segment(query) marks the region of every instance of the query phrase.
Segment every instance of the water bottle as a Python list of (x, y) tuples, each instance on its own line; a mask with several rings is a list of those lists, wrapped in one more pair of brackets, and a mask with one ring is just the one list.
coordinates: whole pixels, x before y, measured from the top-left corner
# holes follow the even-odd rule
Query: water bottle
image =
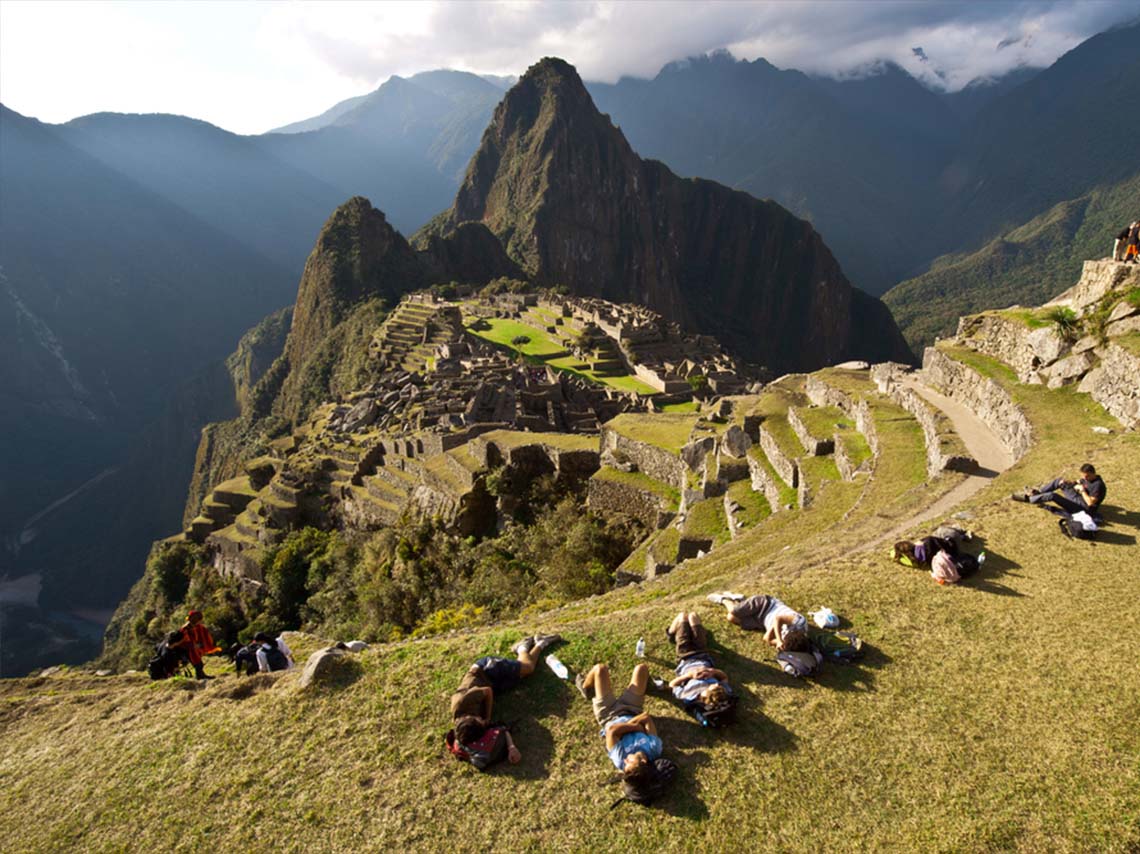
[(568, 679), (568, 669), (554, 654), (550, 654), (545, 657), (545, 661), (552, 671), (560, 678), (564, 680)]
[(645, 654), (645, 642), (643, 637), (638, 640), (635, 650), (635, 655), (639, 658), (644, 658)]

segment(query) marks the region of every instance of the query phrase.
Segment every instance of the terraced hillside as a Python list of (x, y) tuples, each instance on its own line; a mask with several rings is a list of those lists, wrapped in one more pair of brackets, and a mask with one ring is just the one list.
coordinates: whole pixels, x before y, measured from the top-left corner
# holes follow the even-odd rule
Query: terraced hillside
[[(590, 492), (637, 510), (661, 527), (628, 574), (648, 576), (605, 594), (495, 626), (369, 648), (332, 684), (302, 690), (296, 673), (149, 684), (141, 674), (64, 673), (0, 684), (5, 739), (0, 761), (0, 844), (8, 851), (195, 846), (221, 850), (436, 850), (459, 839), (480, 850), (722, 850), (746, 838), (762, 850), (1135, 851), (1140, 844), (1140, 733), (1134, 725), (1140, 673), (1114, 639), (1135, 637), (1140, 619), (1132, 607), (1139, 516), (1128, 498), (1140, 488), (1140, 436), (1074, 384), (1020, 382), (1016, 367), (985, 352), (993, 341), (967, 321), (971, 336), (927, 350), (922, 371), (849, 365), (781, 379), (755, 395), (733, 396), (693, 414), (624, 413), (604, 423)], [(443, 753), (448, 695), (475, 656), (504, 653), (522, 635), (552, 629), (567, 639), (556, 653), (574, 672), (604, 660), (621, 676), (635, 663), (634, 642), (644, 636), (651, 672), (667, 679), (674, 660), (661, 632), (678, 609), (696, 610), (711, 628), (718, 663), (742, 690), (739, 720), (723, 733), (701, 728), (663, 695), (646, 700), (680, 775), (658, 807), (608, 809), (617, 793), (601, 786), (611, 771), (587, 702), (544, 667), (516, 691), (496, 699), (495, 716), (514, 722), (523, 762), (481, 775)], [(761, 638), (726, 624), (705, 594), (722, 589), (774, 593), (800, 610), (831, 606), (871, 649), (855, 666), (826, 665), (816, 678), (799, 681), (782, 673)], [(1010, 501), (1010, 493), (1088, 460), (1109, 483), (1104, 528), (1093, 542), (1065, 539), (1050, 513)], [(978, 575), (950, 587), (886, 559), (890, 540), (922, 534), (946, 518), (971, 528), (988, 558)], [(1124, 345), (1111, 336), (1094, 349), (1106, 374)], [(328, 641), (298, 634), (290, 639), (301, 658)], [(699, 536), (712, 541), (704, 555), (680, 555)], [(651, 557), (673, 569), (646, 573)]]

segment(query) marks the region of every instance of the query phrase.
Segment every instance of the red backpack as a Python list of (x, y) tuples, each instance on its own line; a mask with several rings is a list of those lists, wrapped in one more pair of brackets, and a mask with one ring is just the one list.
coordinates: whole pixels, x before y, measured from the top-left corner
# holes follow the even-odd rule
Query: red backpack
[(504, 759), (508, 753), (507, 740), (508, 726), (496, 724), (487, 728), (479, 739), (469, 744), (462, 744), (456, 739), (454, 730), (450, 730), (446, 733), (445, 740), (448, 751), (459, 760), (468, 762), (481, 771)]

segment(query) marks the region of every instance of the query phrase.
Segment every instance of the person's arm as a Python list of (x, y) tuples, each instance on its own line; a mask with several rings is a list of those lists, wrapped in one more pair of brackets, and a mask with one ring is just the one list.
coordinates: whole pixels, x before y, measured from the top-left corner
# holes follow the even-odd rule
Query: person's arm
[(493, 690), (489, 687), (485, 687), (481, 689), (483, 693), (483, 706), (484, 712), (482, 716), (485, 724), (489, 724), (491, 718), (493, 707)]
[(642, 715), (644, 719), (641, 723), (641, 727), (646, 734), (652, 736), (656, 736), (657, 734), (655, 723), (651, 716), (646, 713)]
[(782, 626), (793, 624), (797, 618), (793, 615), (785, 613), (779, 615), (774, 619), (773, 624), (769, 632), (765, 634), (765, 639), (779, 650), (783, 649), (783, 639)]
[[(645, 724), (648, 719), (649, 726), (653, 727), (652, 721), (647, 714), (643, 713), (627, 721), (610, 724), (606, 729), (606, 750), (612, 749), (624, 735), (639, 732), (647, 732)], [(655, 734), (655, 729), (649, 734)]]
[(682, 675), (677, 677), (676, 677), (668, 683), (670, 688), (674, 688), (684, 684), (692, 678), (688, 675)]

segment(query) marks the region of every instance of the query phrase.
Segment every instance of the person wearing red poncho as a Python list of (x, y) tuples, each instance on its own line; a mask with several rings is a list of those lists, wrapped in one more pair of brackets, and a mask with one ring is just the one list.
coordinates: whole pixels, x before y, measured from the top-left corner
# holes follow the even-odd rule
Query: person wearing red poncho
[(182, 641), (175, 645), (185, 649), (198, 679), (209, 679), (213, 678), (205, 673), (203, 663), (203, 656), (221, 651), (216, 645), (210, 633), (203, 623), (203, 613), (198, 610), (191, 610), (188, 615), (187, 621), (180, 629)]

